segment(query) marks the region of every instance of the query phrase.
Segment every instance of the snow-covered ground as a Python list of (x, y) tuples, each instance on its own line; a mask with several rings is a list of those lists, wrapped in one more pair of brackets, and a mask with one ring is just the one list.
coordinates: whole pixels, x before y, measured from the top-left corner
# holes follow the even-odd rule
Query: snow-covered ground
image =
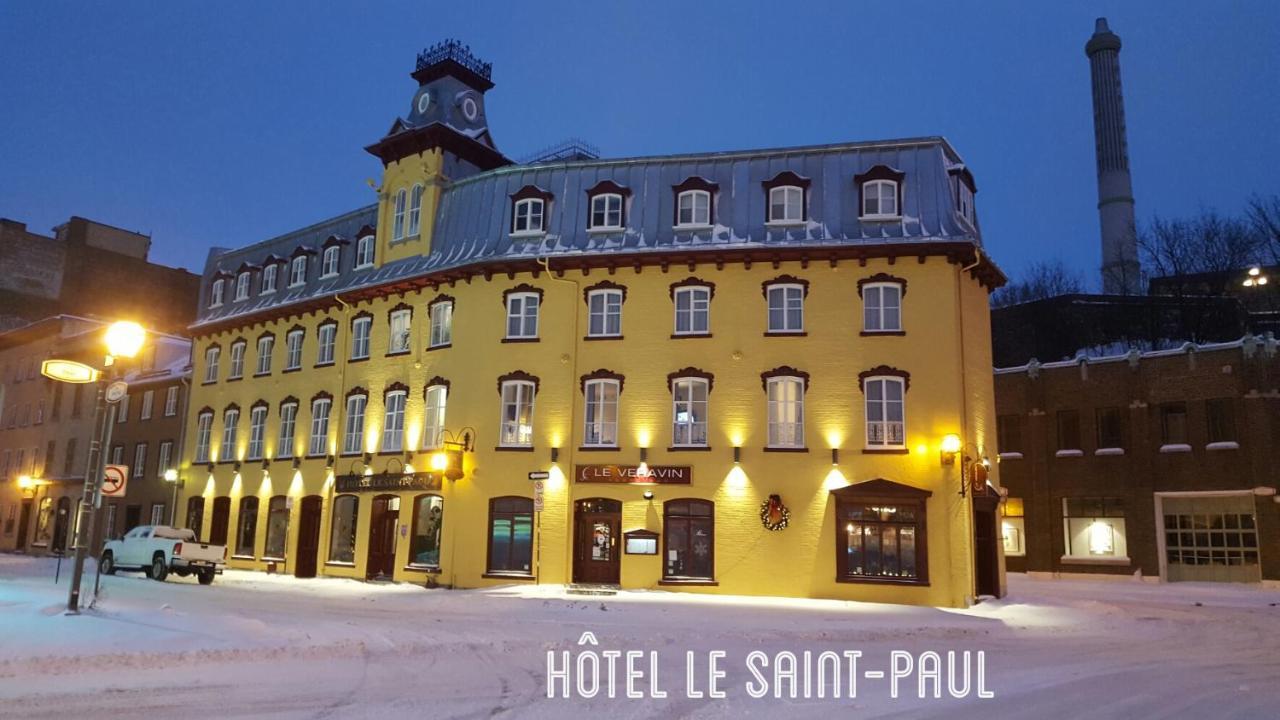
[[(477, 718), (812, 717), (1148, 717), (1280, 718), (1280, 591), (1237, 586), (1034, 580), (1012, 575), (1010, 597), (961, 611), (841, 602), (712, 597), (660, 592), (626, 592), (607, 597), (566, 596), (562, 587), (526, 586), (478, 591), (451, 591), (330, 579), (304, 580), (230, 571), (209, 588), (177, 577), (160, 584), (130, 573), (106, 578), (97, 608), (77, 617), (62, 614), (68, 579), (54, 585), (52, 561), (0, 555), (0, 717), (473, 717)], [(944, 661), (940, 699), (918, 697), (918, 675), (904, 677), (891, 698), (892, 651), (939, 653)], [(611, 650), (644, 652), (634, 661), (636, 698), (626, 697), (626, 655), (616, 661), (614, 698), (603, 680), (595, 697), (582, 697), (576, 672), (579, 658), (599, 657), (603, 675)], [(848, 697), (847, 661), (837, 681), (817, 679), (818, 654), (858, 651), (856, 699)], [(808, 699), (801, 670), (795, 699), (773, 673), (780, 652), (814, 658)], [(974, 652), (969, 695), (957, 700), (947, 691), (946, 652)], [(569, 698), (547, 698), (548, 651), (559, 661), (570, 652)], [(724, 699), (709, 696), (709, 652), (719, 650)], [(978, 697), (976, 654), (983, 651), (987, 699)], [(767, 684), (766, 697), (755, 699), (749, 691), (764, 687), (747, 666), (753, 651), (764, 653), (750, 662)], [(692, 689), (704, 697), (690, 697), (686, 652), (694, 652)], [(587, 630), (600, 644), (578, 645)]]

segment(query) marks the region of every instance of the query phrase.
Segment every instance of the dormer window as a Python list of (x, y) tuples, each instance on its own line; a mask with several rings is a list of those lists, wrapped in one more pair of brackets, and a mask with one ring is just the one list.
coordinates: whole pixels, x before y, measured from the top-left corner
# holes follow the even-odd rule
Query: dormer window
[(414, 238), (420, 234), (422, 197), (424, 189), (421, 184), (414, 185), (410, 194), (407, 235)]
[(514, 223), (512, 232), (516, 235), (527, 234), (539, 234), (543, 232), (544, 210), (544, 202), (540, 199), (525, 199), (517, 202), (515, 208)]
[(265, 265), (262, 271), (260, 283), (260, 294), (267, 294), (274, 293), (276, 289), (278, 266), (276, 263), (272, 262)]
[(225, 282), (224, 278), (216, 278), (211, 285), (209, 308), (215, 308), (221, 306), (224, 300)]
[(949, 171), (955, 197), (957, 213), (973, 226), (975, 222), (974, 197), (976, 189), (972, 174), (963, 166), (957, 166)]
[(375, 257), (375, 237), (372, 235), (367, 235), (358, 239), (357, 246), (355, 264), (356, 269), (368, 268), (373, 266)]
[(398, 241), (404, 239), (405, 235), (405, 218), (407, 202), (407, 194), (406, 190), (400, 189), (396, 195), (395, 202), (392, 241)]
[(237, 276), (234, 300), (239, 301), (246, 300), (249, 295), (249, 291), (251, 276), (250, 271), (242, 271)]
[(322, 257), (322, 263), (321, 278), (328, 278), (336, 276), (339, 271), (340, 252), (341, 248), (337, 245), (333, 245), (324, 249)]
[(806, 218), (807, 193), (810, 181), (786, 170), (763, 184), (768, 198), (766, 223), (774, 225), (786, 225), (804, 223)]
[(289, 287), (297, 287), (306, 284), (307, 266), (307, 258), (305, 254), (294, 257), (291, 262), (290, 269)]
[(587, 192), (590, 200), (589, 207), (588, 229), (595, 231), (614, 231), (624, 228), (625, 220), (624, 197), (629, 194), (629, 190), (611, 181), (606, 180), (599, 183)]
[(699, 177), (692, 177), (672, 189), (676, 193), (674, 227), (679, 228), (702, 228), (711, 226), (713, 213), (713, 195), (718, 186)]
[(902, 181), (906, 174), (883, 165), (877, 165), (865, 173), (855, 176), (855, 182), (858, 186), (860, 197), (860, 217), (864, 220), (895, 220), (900, 218), (902, 201)]

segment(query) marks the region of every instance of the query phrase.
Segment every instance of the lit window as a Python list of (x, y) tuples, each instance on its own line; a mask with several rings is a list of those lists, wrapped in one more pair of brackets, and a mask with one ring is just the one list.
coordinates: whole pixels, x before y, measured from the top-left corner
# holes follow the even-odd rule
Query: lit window
[(334, 363), (334, 356), (336, 333), (337, 326), (335, 322), (330, 324), (322, 325), (318, 327), (318, 340), (317, 365), (327, 365)]
[(798, 284), (776, 284), (768, 286), (766, 292), (768, 309), (768, 333), (799, 333), (804, 331), (803, 316), (803, 305), (805, 288)]
[(235, 301), (241, 301), (247, 299), (249, 295), (250, 282), (251, 278), (251, 273), (247, 272), (242, 272), (237, 276), (235, 292)]
[(622, 228), (623, 204), (623, 195), (615, 193), (604, 193), (591, 196), (591, 205), (589, 229), (602, 229), (617, 230)]
[(447, 300), (433, 303), (430, 307), (430, 320), (431, 324), (430, 337), (430, 347), (443, 347), (451, 344), (452, 334), (453, 301)]
[(446, 385), (430, 385), (426, 391), (426, 411), (424, 421), (423, 442), (422, 449), (435, 449), (442, 446), (442, 435), (445, 425), (446, 410), (448, 389)]
[(361, 393), (347, 396), (346, 413), (346, 425), (343, 442), (342, 454), (357, 454), (362, 452), (367, 396)]
[(870, 180), (862, 184), (862, 217), (871, 219), (878, 218), (895, 218), (899, 215), (898, 202), (898, 182), (890, 180)]
[(804, 221), (804, 192), (802, 188), (795, 186), (780, 186), (769, 189), (769, 206), (768, 223), (798, 223)]
[(621, 335), (621, 316), (623, 300), (622, 290), (608, 289), (606, 290), (593, 290), (588, 293), (588, 335), (594, 337), (615, 337)]
[(862, 485), (876, 485), (866, 489), (853, 484), (836, 494), (837, 580), (847, 582), (892, 581), (896, 583), (928, 584), (926, 507), (928, 492), (884, 481), (871, 481)]
[(163, 477), (166, 471), (173, 469), (172, 457), (173, 441), (162, 441), (159, 446), (157, 470), (156, 476)]
[(260, 294), (267, 294), (274, 293), (276, 289), (277, 275), (278, 265), (273, 262), (265, 265), (262, 271), (260, 283)]
[(204, 464), (208, 462), (210, 458), (210, 452), (211, 432), (213, 417), (212, 412), (203, 412), (198, 417), (195, 450), (195, 462), (198, 464)]
[(302, 360), (302, 349), (305, 333), (305, 331), (299, 329), (291, 331), (287, 334), (286, 341), (286, 363), (285, 370), (295, 370), (300, 369)]
[(356, 269), (371, 267), (374, 263), (375, 255), (375, 237), (370, 235), (362, 237), (357, 241), (357, 247), (355, 265)]
[(538, 198), (521, 199), (515, 203), (512, 232), (514, 235), (537, 234), (544, 232), (544, 218), (545, 204), (543, 200)]
[(898, 283), (884, 283), (879, 282), (865, 284), (861, 289), (864, 307), (864, 332), (898, 332), (902, 330), (901, 313), (902, 285)]
[(679, 193), (677, 200), (677, 227), (699, 226), (709, 226), (711, 222), (710, 216), (711, 196), (709, 192), (700, 190), (692, 190)]
[(243, 341), (237, 341), (230, 346), (230, 364), (229, 368), (228, 379), (238, 379), (243, 376), (244, 366), (244, 360), (247, 344)]
[(382, 445), (382, 452), (400, 452), (403, 448), (403, 443), (405, 412), (407, 393), (403, 389), (386, 393), (384, 403), (384, 415)]
[(678, 378), (672, 380), (673, 414), (673, 446), (705, 446), (707, 442), (707, 416), (709, 385), (708, 380), (701, 378)]
[(206, 350), (205, 363), (206, 361), (204, 380), (205, 384), (217, 382), (219, 372), (220, 350), (219, 346), (212, 346)]
[(222, 306), (224, 299), (224, 291), (225, 281), (221, 277), (213, 281), (210, 292), (210, 301), (209, 306), (212, 308)]
[(710, 501), (695, 499), (677, 499), (664, 503), (664, 535), (665, 549), (664, 578), (672, 580), (714, 580), (714, 504)]
[(329, 562), (347, 564), (354, 564), (356, 541), (356, 532), (359, 502), (357, 497), (353, 495), (340, 495), (335, 498), (333, 507), (329, 551)]
[(367, 315), (362, 315), (353, 319), (352, 324), (351, 351), (350, 359), (355, 360), (368, 359), (370, 351), (370, 340), (372, 317)]
[(280, 405), (280, 418), (276, 456), (282, 458), (288, 458), (293, 456), (297, 411), (299, 405), (295, 402), (285, 402)]
[(585, 382), (584, 387), (585, 410), (584, 417), (584, 446), (617, 446), (618, 405), (620, 390), (619, 380), (607, 379), (593, 379)]
[(1023, 499), (1010, 497), (1003, 500), (1002, 535), (1003, 550), (1006, 556), (1025, 556), (1025, 524)]
[(264, 453), (264, 439), (268, 407), (260, 405), (251, 408), (249, 442), (246, 456), (247, 460), (260, 460)]
[(504, 446), (531, 446), (533, 441), (532, 432), (535, 386), (532, 382), (511, 380), (501, 383), (502, 414), (500, 426), (500, 444)]
[(255, 371), (255, 375), (265, 375), (271, 372), (272, 357), (274, 346), (274, 335), (264, 335), (258, 339), (257, 350), (257, 363)]
[(135, 451), (131, 475), (136, 478), (144, 478), (145, 476), (147, 449), (147, 443), (143, 442), (135, 443)]
[(411, 237), (419, 235), (420, 230), (421, 212), (422, 198), (424, 189), (422, 185), (418, 184), (412, 188), (410, 198), (407, 235)]
[(805, 446), (803, 425), (804, 421), (804, 380), (799, 377), (778, 376), (769, 378), (767, 382), (768, 446), (775, 448), (800, 448)]
[(325, 249), (322, 256), (321, 278), (326, 278), (335, 276), (339, 273), (340, 251), (340, 246), (334, 245)]
[(1120, 498), (1087, 497), (1083, 498), (1063, 498), (1064, 525), (1066, 557), (1082, 559), (1127, 559), (1127, 553), (1124, 500)]
[(510, 293), (507, 297), (507, 338), (538, 338), (538, 322), (539, 294), (531, 292)]
[(435, 568), (439, 566), (443, 515), (443, 499), (436, 495), (420, 495), (414, 499), (412, 532), (410, 539), (409, 566)]
[(490, 499), (488, 556), (487, 571), (492, 574), (531, 575), (533, 522), (533, 502), (530, 498), (512, 497), (499, 497)]
[(330, 411), (332, 400), (325, 398), (320, 398), (312, 401), (312, 417), (311, 430), (308, 453), (313, 456), (318, 456), (326, 454)]
[(408, 308), (395, 310), (389, 316), (390, 331), (388, 345), (388, 354), (407, 353), (411, 347), (411, 323), (412, 311)]
[(677, 287), (674, 292), (675, 334), (680, 335), (696, 335), (709, 333), (709, 306), (711, 298), (711, 289), (705, 286)]
[(279, 495), (273, 497), (269, 500), (265, 543), (263, 557), (280, 560), (285, 559), (288, 530), (289, 510), (287, 498)]
[(234, 459), (238, 427), (239, 407), (231, 406), (224, 411), (224, 420), (222, 438), (219, 454), (219, 459), (224, 460)]
[(393, 233), (392, 238), (394, 242), (405, 238), (405, 216), (407, 200), (407, 194), (406, 190), (402, 189), (396, 193), (395, 202), (393, 228)]
[(869, 377), (864, 379), (866, 439), (867, 448), (900, 449), (905, 447), (904, 399), (905, 389), (904, 379), (897, 377)]
[(307, 257), (304, 255), (299, 255), (293, 259), (291, 263), (289, 287), (297, 287), (305, 284), (307, 271)]
[(239, 505), (238, 524), (235, 547), (235, 555), (240, 557), (253, 558), (255, 554), (256, 531), (259, 507), (259, 499), (255, 496), (247, 496), (242, 498)]

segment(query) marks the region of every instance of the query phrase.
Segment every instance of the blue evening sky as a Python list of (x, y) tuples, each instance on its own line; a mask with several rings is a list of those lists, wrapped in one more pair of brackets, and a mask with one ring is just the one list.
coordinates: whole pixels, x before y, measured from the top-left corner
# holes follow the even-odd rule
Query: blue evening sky
[(1249, 193), (1280, 191), (1280, 2), (844, 2), (431, 2), (22, 3), (0, 0), (0, 213), (43, 232), (74, 214), (153, 234), (153, 261), (201, 270), (208, 246), (252, 243), (368, 203), (380, 164), (363, 150), (409, 109), (415, 53), (442, 38), (459, 37), (494, 66), (495, 89), (488, 94), (489, 123), (501, 150), (516, 158), (571, 136), (583, 136), (611, 157), (782, 146), (940, 134), (948, 137), (974, 171), (987, 250), (1012, 275), (1039, 258), (1061, 257), (1093, 282), (1099, 255), (1088, 63), (1082, 51), (1097, 15), (1106, 15), (1125, 44), (1121, 56), (1138, 219), (1193, 213), (1203, 206), (1238, 212)]

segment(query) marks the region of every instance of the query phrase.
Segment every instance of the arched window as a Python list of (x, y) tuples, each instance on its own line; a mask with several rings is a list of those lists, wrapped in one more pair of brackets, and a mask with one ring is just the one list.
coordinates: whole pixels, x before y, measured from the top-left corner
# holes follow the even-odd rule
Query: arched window
[(866, 218), (889, 217), (895, 217), (899, 215), (897, 204), (897, 183), (889, 180), (877, 180), (864, 183), (862, 190), (862, 217)]
[(545, 205), (543, 200), (538, 197), (516, 201), (514, 211), (514, 217), (512, 233), (516, 235), (529, 234), (538, 234), (544, 232), (544, 215)]
[(664, 503), (664, 537), (665, 547), (664, 580), (682, 580), (705, 581), (714, 580), (714, 503), (698, 499), (677, 499)]
[(275, 496), (269, 499), (264, 558), (279, 560), (285, 559), (286, 555), (289, 516), (290, 512), (286, 496)]
[(307, 265), (307, 256), (303, 254), (292, 259), (290, 272), (289, 287), (296, 287), (306, 283)]
[(356, 531), (359, 503), (358, 498), (353, 495), (339, 495), (334, 499), (331, 517), (331, 528), (328, 559), (329, 563), (353, 564), (356, 544)]
[(410, 197), (407, 235), (411, 237), (417, 236), (420, 232), (422, 195), (424, 188), (420, 183), (413, 186)]
[(437, 377), (430, 380), (425, 392), (426, 411), (424, 418), (422, 449), (427, 450), (439, 448), (442, 444), (442, 434), (444, 429), (447, 403), (448, 387), (447, 381)]
[(622, 225), (622, 195), (614, 193), (606, 193), (592, 196), (589, 229), (620, 229)]
[(409, 566), (438, 568), (440, 560), (441, 532), (443, 519), (443, 499), (437, 495), (419, 495), (414, 500), (412, 527), (410, 543)]
[(808, 380), (808, 376), (789, 367), (781, 367), (763, 374), (767, 398), (768, 437), (766, 447), (774, 449), (795, 449), (804, 447), (804, 398)]
[(866, 447), (870, 450), (905, 450), (905, 396), (908, 380), (905, 373), (883, 366), (860, 374), (860, 384), (864, 393), (865, 407)]
[(392, 238), (394, 242), (405, 238), (405, 216), (407, 200), (407, 194), (406, 190), (402, 189), (397, 192), (395, 199), (393, 230)]
[(249, 295), (249, 291), (251, 276), (250, 272), (246, 271), (241, 273), (237, 276), (235, 294), (235, 300), (239, 301), (247, 299)]
[(356, 269), (371, 267), (374, 263), (375, 255), (375, 237), (370, 234), (359, 239), (357, 243), (357, 247), (355, 265)]
[(227, 545), (230, 510), (230, 497), (223, 496), (214, 498), (209, 540), (211, 544), (222, 545)]
[(690, 227), (707, 226), (711, 224), (710, 216), (711, 196), (709, 192), (700, 190), (688, 190), (680, 193), (677, 198), (677, 227)]
[(769, 191), (769, 213), (768, 222), (773, 223), (797, 223), (804, 221), (803, 202), (804, 194), (802, 188), (794, 186), (781, 186), (773, 188)]
[(254, 559), (255, 555), (256, 530), (258, 519), (259, 499), (255, 496), (246, 496), (240, 500), (235, 549), (235, 556)]
[(198, 464), (204, 464), (210, 461), (210, 450), (211, 432), (213, 417), (212, 409), (201, 412), (198, 416), (195, 449), (195, 462)]
[(324, 278), (336, 276), (339, 271), (340, 254), (341, 250), (338, 245), (333, 245), (324, 250), (322, 258), (322, 266), (321, 277)]
[[(862, 297), (864, 306), (864, 319), (863, 334), (887, 333), (900, 334), (903, 329), (901, 314), (902, 297), (905, 293), (905, 282), (886, 276), (872, 277), (872, 282), (860, 283), (859, 291)], [(878, 277), (887, 278), (881, 281)]]
[(529, 498), (508, 496), (490, 499), (489, 509), (488, 574), (532, 576), (533, 501)]
[(690, 368), (669, 375), (669, 385), (672, 395), (672, 447), (703, 447), (707, 446), (708, 410), (708, 400), (712, 381), (710, 375)]
[(203, 496), (193, 496), (188, 499), (185, 523), (187, 528), (191, 530), (197, 538), (201, 537), (203, 532), (205, 500)]
[(260, 282), (260, 295), (274, 293), (276, 288), (278, 264), (274, 262), (269, 262), (263, 267)]
[(221, 306), (224, 300), (224, 292), (225, 282), (223, 278), (219, 278), (214, 280), (211, 286), (209, 307), (213, 308)]

